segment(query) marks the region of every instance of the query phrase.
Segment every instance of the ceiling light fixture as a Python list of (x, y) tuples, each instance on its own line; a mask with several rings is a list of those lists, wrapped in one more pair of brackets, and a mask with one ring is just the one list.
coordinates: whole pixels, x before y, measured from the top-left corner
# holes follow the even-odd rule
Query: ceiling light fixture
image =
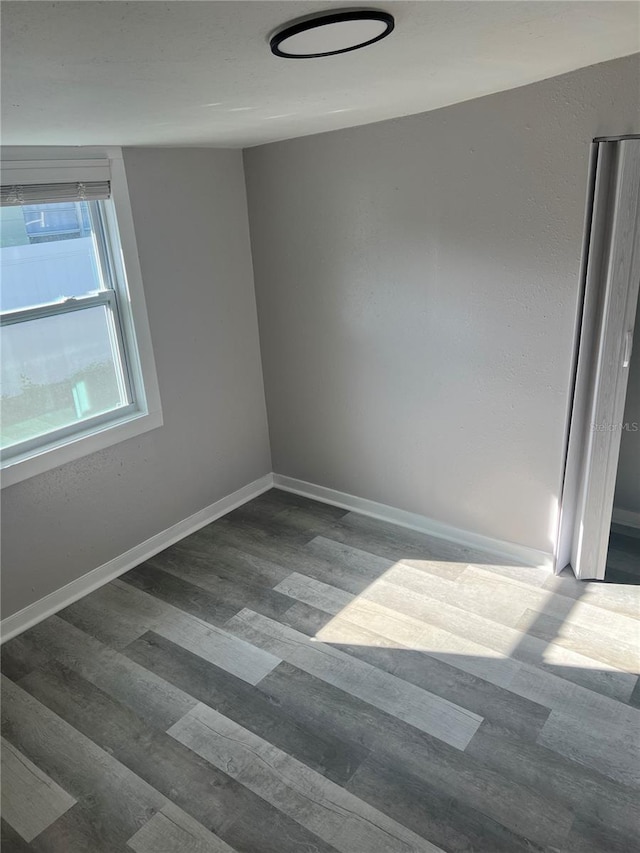
[(279, 57), (299, 59), (332, 56), (365, 47), (381, 40), (391, 33), (394, 28), (394, 17), (386, 12), (375, 10), (362, 10), (324, 13), (287, 26), (277, 32), (270, 40), (270, 47), (273, 54)]

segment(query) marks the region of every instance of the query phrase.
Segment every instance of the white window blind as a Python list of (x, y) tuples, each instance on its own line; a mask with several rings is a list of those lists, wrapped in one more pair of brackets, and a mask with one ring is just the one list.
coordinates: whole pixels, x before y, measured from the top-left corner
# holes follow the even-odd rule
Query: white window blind
[(50, 183), (16, 184), (1, 184), (0, 189), (0, 206), (8, 206), (51, 203), (93, 201), (109, 199), (110, 195), (110, 183), (107, 179), (97, 181), (77, 181)]

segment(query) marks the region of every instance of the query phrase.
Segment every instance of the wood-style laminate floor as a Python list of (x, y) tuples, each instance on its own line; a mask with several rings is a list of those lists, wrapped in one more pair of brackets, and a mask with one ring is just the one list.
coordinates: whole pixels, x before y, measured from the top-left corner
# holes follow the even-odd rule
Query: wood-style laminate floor
[(638, 656), (639, 588), (554, 578), (547, 571), (499, 563), (440, 540), (273, 490), (186, 539), (7, 643), (3, 649), (3, 800), (2, 851), (53, 853), (414, 853), (514, 853), (539, 851), (629, 853), (640, 849), (638, 810), (640, 785)]

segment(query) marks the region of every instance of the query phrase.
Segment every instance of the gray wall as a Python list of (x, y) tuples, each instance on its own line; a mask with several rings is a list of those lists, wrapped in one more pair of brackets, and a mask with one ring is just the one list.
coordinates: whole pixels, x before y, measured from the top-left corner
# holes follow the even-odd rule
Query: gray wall
[(261, 344), (274, 471), (408, 510), (484, 535), (550, 552), (562, 471), (590, 143), (593, 136), (639, 131), (640, 66), (637, 55), (429, 113), (247, 150), (245, 158)]
[(271, 470), (253, 287), (242, 157), (240, 151), (181, 149), (128, 149), (124, 155), (164, 415), (163, 427), (3, 490), (3, 615), (9, 615)]
[(640, 300), (635, 319), (634, 346), (630, 365), (624, 417), (625, 428), (622, 432), (614, 504), (614, 508), (638, 514), (638, 521), (640, 521)]

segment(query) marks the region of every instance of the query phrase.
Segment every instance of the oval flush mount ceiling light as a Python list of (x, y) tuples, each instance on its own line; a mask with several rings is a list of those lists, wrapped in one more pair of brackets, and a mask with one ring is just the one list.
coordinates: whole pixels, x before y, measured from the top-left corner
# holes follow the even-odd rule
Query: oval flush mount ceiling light
[(332, 56), (365, 47), (382, 39), (391, 33), (394, 28), (394, 19), (392, 15), (378, 10), (363, 10), (323, 13), (285, 27), (276, 33), (270, 40), (271, 52), (278, 57), (299, 59)]

